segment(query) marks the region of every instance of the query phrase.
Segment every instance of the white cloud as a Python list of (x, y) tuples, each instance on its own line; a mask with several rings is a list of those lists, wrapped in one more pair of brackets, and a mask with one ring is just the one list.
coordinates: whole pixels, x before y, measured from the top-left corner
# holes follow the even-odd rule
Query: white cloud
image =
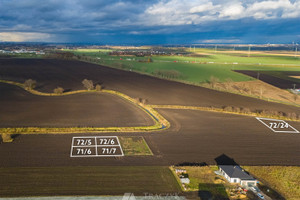
[(274, 1), (269, 1), (255, 2), (254, 4), (248, 5), (247, 11), (246, 13), (248, 16), (252, 16), (257, 19), (279, 18), (283, 18), (288, 16), (289, 15), (289, 17), (294, 17), (290, 15), (288, 14), (290, 13), (299, 13), (294, 15), (296, 18), (300, 12), (300, 10), (297, 11), (297, 4), (299, 4), (299, 2), (297, 2), (293, 3), (288, 0), (272, 0)]
[(204, 12), (213, 11), (214, 9), (218, 9), (218, 6), (213, 5), (213, 3), (212, 2), (208, 2), (204, 4), (203, 4), (193, 7), (188, 11), (191, 13), (200, 13)]
[(43, 33), (25, 32), (0, 32), (0, 41), (5, 42), (32, 42), (47, 41), (52, 36), (49, 34)]
[(262, 1), (244, 0), (226, 1), (212, 0), (162, 0), (155, 4), (154, 4), (147, 8), (141, 18), (143, 22), (147, 21), (149, 25), (174, 25), (195, 24), (199, 24), (211, 21), (220, 20), (229, 20), (247, 18), (253, 18), (258, 20), (269, 19), (292, 18), (296, 18), (300, 17), (300, 0), (264, 0)]
[(238, 3), (234, 4), (229, 4), (229, 5), (224, 7), (220, 13), (219, 17), (222, 18), (226, 18), (226, 17), (230, 19), (237, 19), (243, 17), (244, 11), (245, 9), (239, 1)]

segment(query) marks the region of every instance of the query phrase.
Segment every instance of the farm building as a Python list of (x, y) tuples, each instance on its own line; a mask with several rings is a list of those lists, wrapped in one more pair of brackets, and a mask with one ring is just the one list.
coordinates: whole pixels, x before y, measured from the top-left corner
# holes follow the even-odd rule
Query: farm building
[(240, 166), (236, 165), (219, 165), (219, 170), (220, 174), (226, 178), (230, 183), (237, 183), (241, 185), (243, 187), (251, 187), (256, 186), (257, 182), (258, 181), (244, 171)]

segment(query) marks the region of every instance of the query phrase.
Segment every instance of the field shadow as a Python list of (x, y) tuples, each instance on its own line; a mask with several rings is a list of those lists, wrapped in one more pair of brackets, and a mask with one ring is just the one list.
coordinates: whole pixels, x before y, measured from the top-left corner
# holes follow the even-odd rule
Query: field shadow
[(22, 135), (20, 134), (13, 134), (12, 133), (11, 138), (14, 140), (20, 136)]
[(279, 97), (285, 99), (286, 100), (290, 100), (288, 98), (282, 95), (278, 95)]
[(227, 194), (226, 189), (223, 184), (216, 184), (204, 183), (200, 183), (198, 186), (199, 190), (198, 191), (198, 198), (199, 196), (201, 200), (229, 200), (229, 198)]
[(219, 165), (239, 165), (233, 160), (235, 159), (231, 158), (225, 154), (223, 154), (215, 158), (215, 160), (218, 166)]
[(37, 85), (36, 86), (34, 89), (36, 90), (39, 90), (45, 87), (46, 84), (40, 83)]
[(72, 89), (67, 88), (69, 89), (64, 89), (63, 93), (64, 91), (64, 93), (69, 92), (73, 91), (72, 90)]
[(206, 162), (199, 162), (201, 163), (195, 162), (181, 162), (183, 163), (179, 163), (174, 166), (208, 166)]

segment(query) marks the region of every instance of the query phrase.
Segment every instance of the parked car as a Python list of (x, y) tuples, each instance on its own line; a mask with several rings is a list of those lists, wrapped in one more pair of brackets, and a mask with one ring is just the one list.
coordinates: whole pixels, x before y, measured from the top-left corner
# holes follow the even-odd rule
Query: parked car
[(257, 196), (261, 199), (265, 199), (263, 195), (259, 193), (257, 193)]
[(260, 191), (257, 187), (253, 186), (255, 187), (250, 187), (250, 190), (254, 192), (255, 193), (261, 192)]

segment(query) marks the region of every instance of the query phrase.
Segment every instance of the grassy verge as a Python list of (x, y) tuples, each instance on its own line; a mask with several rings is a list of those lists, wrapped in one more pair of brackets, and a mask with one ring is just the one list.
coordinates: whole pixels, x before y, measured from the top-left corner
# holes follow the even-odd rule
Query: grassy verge
[(142, 136), (137, 136), (125, 137), (121, 136), (123, 137), (119, 137), (120, 142), (125, 155), (128, 156), (140, 156), (149, 155), (153, 155), (153, 154), (146, 142)]
[[(244, 169), (245, 169), (252, 174), (259, 180), (263, 181), (262, 187), (264, 187), (264, 184), (269, 187), (275, 190), (284, 196), (285, 199), (292, 200), (298, 200), (300, 196), (300, 167), (296, 166), (295, 167), (291, 166), (284, 167), (280, 166), (245, 166)], [(269, 194), (270, 196), (273, 194)], [(275, 192), (270, 191), (273, 193)], [(265, 193), (268, 194), (268, 192)]]
[(164, 193), (177, 193), (181, 192), (180, 187), (172, 173), (168, 167), (161, 167), (151, 166), (140, 167), (130, 166), (126, 167), (110, 166), (99, 166), (95, 167), (41, 167), (19, 168), (0, 168), (0, 197), (34, 196), (84, 195), (123, 195), (127, 192), (131, 192), (137, 195), (144, 195), (144, 193), (160, 194)]
[(272, 118), (284, 120), (293, 121), (300, 121), (300, 118), (299, 120), (298, 116), (294, 117), (291, 117), (279, 115), (274, 112), (274, 115), (270, 110), (270, 114), (266, 111), (256, 112), (252, 112), (249, 110), (244, 110), (238, 107), (237, 108), (233, 107), (216, 108), (212, 107), (207, 107), (191, 106), (171, 105), (150, 105), (154, 108), (171, 109), (196, 110), (201, 111), (217, 112), (220, 113), (231, 114), (256, 117)]

